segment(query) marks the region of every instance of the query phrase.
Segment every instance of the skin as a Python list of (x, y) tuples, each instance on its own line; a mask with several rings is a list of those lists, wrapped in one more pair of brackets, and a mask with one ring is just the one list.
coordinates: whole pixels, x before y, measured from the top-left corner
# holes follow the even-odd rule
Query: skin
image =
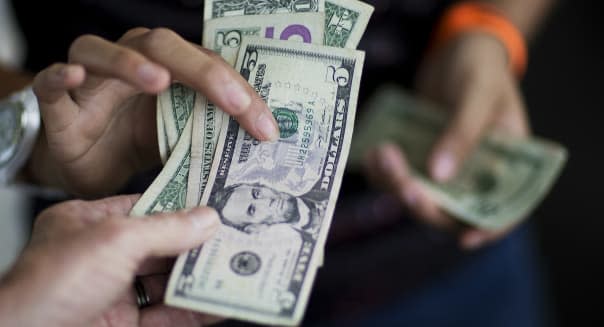
[[(530, 133), (529, 122), (517, 79), (510, 69), (506, 49), (500, 41), (491, 35), (479, 32), (465, 32), (426, 57), (417, 75), (416, 88), (419, 94), (437, 101), (451, 113), (448, 126), (434, 146), (426, 164), (427, 170), (435, 181), (444, 182), (453, 178), (458, 172), (461, 165), (481, 139), (485, 132), (495, 130), (513, 137), (527, 137)], [(460, 246), (465, 249), (475, 249), (501, 238), (509, 233), (515, 226), (495, 232), (472, 228), (462, 225), (442, 211), (417, 180), (410, 175), (403, 150), (392, 144), (383, 144), (367, 153), (365, 162), (367, 175), (374, 183), (396, 195), (419, 221), (436, 227), (450, 230), (458, 234)], [(550, 0), (495, 0), (487, 2), (497, 7), (512, 21), (527, 38), (534, 34), (539, 22), (552, 4)]]
[[(36, 220), (31, 240), (11, 270), (0, 282), (0, 324), (8, 326), (89, 326), (117, 327), (122, 326), (200, 326), (217, 320), (217, 318), (166, 307), (160, 304), (170, 268), (170, 260), (160, 258), (171, 257), (197, 246), (211, 237), (219, 226), (218, 216), (213, 209), (205, 207), (137, 219), (129, 218), (128, 213), (139, 195), (114, 197), (92, 202), (78, 201), (65, 202), (45, 210)], [(152, 306), (139, 310), (136, 303), (133, 281), (136, 275), (140, 276), (151, 299)]]
[(278, 129), (269, 109), (248, 84), (237, 72), (214, 53), (186, 41), (168, 29), (153, 29), (137, 28), (127, 32), (116, 44), (92, 35), (85, 35), (75, 40), (69, 50), (69, 62), (56, 63), (37, 74), (34, 80), (33, 87), (40, 106), (44, 127), (29, 164), (28, 171), (31, 180), (40, 184), (58, 187), (78, 196), (94, 197), (113, 193), (134, 174), (159, 164), (155, 117), (156, 94), (167, 88), (172, 80), (177, 80), (197, 90), (237, 119), (246, 130), (261, 141), (278, 139)]

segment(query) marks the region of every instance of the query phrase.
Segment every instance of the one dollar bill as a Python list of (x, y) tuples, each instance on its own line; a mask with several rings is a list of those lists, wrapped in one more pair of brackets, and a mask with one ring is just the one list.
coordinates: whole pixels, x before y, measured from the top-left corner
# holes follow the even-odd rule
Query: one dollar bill
[[(137, 217), (144, 216), (160, 212), (170, 212), (184, 209), (186, 205), (186, 194), (190, 163), (191, 137), (181, 137), (160, 173), (134, 206), (129, 215)], [(189, 119), (183, 130), (183, 135), (191, 135), (192, 125), (192, 119)]]
[(520, 139), (494, 133), (488, 134), (464, 163), (458, 175), (450, 182), (440, 184), (427, 177), (425, 170), (429, 154), (447, 123), (447, 115), (432, 103), (417, 99), (398, 87), (389, 86), (377, 91), (368, 105), (367, 116), (354, 138), (350, 162), (351, 167), (359, 167), (363, 157), (371, 148), (387, 142), (399, 145), (403, 151), (414, 172), (431, 196), (451, 215), (469, 224), (485, 229), (498, 230), (512, 225), (529, 214), (540, 202), (552, 186), (565, 163), (567, 156), (566, 150), (560, 145), (533, 137)]
[(325, 5), (325, 44), (331, 46), (335, 47), (356, 49), (364, 33), (369, 22), (370, 17), (374, 11), (373, 7), (363, 2), (355, 0), (326, 0)]
[[(169, 88), (157, 96), (157, 115), (158, 141), (161, 160), (165, 163), (176, 145), (193, 111), (194, 106), (199, 105), (202, 100), (195, 91), (180, 83), (173, 83)], [(190, 135), (185, 136), (190, 138)]]
[(236, 67), (271, 108), (280, 128), (280, 141), (272, 143), (259, 142), (242, 130), (233, 118), (225, 119), (208, 183), (201, 203), (218, 209), (223, 225), (213, 239), (179, 257), (172, 273), (166, 294), (166, 304), (222, 316), (269, 324), (294, 325), (300, 322), (318, 266), (335, 206), (349, 150), (364, 56), (362, 52), (297, 43), (249, 38), (242, 43)]
[(274, 14), (291, 13), (316, 12), (324, 12), (325, 8), (325, 0), (282, 0), (278, 1), (256, 0), (206, 0), (204, 8), (204, 21), (209, 19), (228, 16), (266, 15)]

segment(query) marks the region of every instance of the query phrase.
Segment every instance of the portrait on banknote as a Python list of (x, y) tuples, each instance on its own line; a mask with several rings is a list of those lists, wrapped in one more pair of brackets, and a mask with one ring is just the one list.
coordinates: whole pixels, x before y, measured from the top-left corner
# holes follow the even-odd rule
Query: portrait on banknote
[[(235, 184), (215, 192), (215, 208), (218, 212), (224, 224), (238, 230), (249, 234), (262, 232), (274, 225), (286, 224), (303, 234), (316, 238), (327, 203), (324, 199), (313, 199), (310, 194), (297, 197), (285, 192), (278, 191), (268, 186), (257, 183), (255, 184)], [(247, 204), (242, 207), (242, 203)]]

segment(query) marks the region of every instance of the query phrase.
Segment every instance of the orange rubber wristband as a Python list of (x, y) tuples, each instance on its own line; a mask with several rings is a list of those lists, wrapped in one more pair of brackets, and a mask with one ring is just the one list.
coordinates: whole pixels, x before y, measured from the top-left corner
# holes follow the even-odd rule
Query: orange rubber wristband
[(494, 36), (501, 41), (507, 51), (511, 68), (518, 78), (522, 77), (526, 69), (528, 57), (526, 42), (521, 32), (499, 11), (493, 6), (481, 3), (473, 2), (464, 2), (454, 5), (446, 11), (435, 31), (431, 48), (433, 50), (441, 47), (451, 40), (463, 33), (474, 31), (482, 31)]

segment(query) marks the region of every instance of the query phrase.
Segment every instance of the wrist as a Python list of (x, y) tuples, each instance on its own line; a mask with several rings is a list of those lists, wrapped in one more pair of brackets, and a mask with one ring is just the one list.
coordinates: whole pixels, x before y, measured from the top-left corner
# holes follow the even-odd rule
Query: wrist
[(20, 289), (15, 281), (7, 274), (0, 282), (0, 325), (5, 326), (32, 326), (31, 321), (28, 321), (27, 317), (28, 315), (23, 311), (30, 307), (23, 300), (24, 289)]
[[(509, 69), (509, 62), (508, 53), (505, 47), (499, 39), (490, 34), (479, 31), (468, 32), (461, 35), (455, 40), (452, 42), (457, 43), (453, 46), (467, 47), (466, 53), (473, 54), (473, 60), (479, 60), (478, 55), (482, 58), (488, 58), (488, 64), (495, 68), (511, 73)], [(485, 64), (485, 61), (481, 61), (482, 64)]]
[(25, 182), (45, 187), (59, 187), (60, 185), (58, 178), (58, 174), (55, 170), (52, 158), (48, 150), (47, 142), (43, 127), (42, 127), (34, 146), (31, 154), (27, 163), (24, 167), (21, 173), (22, 180)]
[(37, 138), (40, 126), (40, 115), (37, 100), (30, 87), (14, 94), (0, 102), (0, 125), (2, 129), (0, 133), (0, 184), (7, 184), (13, 181), (22, 170), (30, 156)]
[(443, 47), (455, 40), (469, 34), (481, 34), (490, 36), (499, 43), (506, 54), (507, 62), (510, 68), (516, 76), (520, 77), (524, 74), (527, 63), (527, 49), (524, 37), (518, 28), (500, 11), (496, 7), (483, 3), (471, 1), (465, 1), (454, 5), (447, 10), (443, 16), (435, 29), (430, 50), (433, 51)]

